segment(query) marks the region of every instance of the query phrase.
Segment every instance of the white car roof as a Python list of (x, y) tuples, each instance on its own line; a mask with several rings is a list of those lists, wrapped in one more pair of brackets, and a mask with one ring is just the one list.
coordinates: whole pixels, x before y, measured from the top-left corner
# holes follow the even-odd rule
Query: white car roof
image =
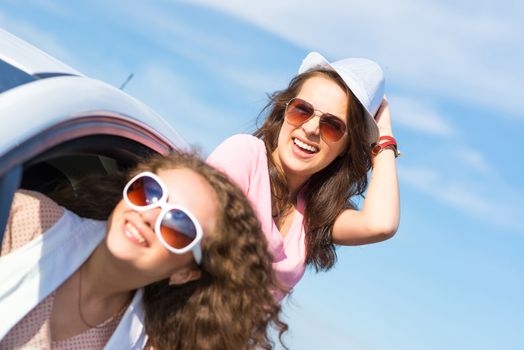
[(6, 31), (0, 28), (0, 59), (29, 74), (33, 75), (43, 73), (59, 73), (77, 75), (82, 75), (80, 72), (65, 64)]
[(155, 134), (174, 148), (186, 148), (187, 144), (179, 134), (163, 119), (141, 102), (108, 84), (87, 77), (69, 76), (62, 76), (49, 79), (37, 80), (6, 91), (0, 95), (0, 156), (41, 131), (75, 118), (104, 116), (125, 121), (129, 121)]
[(4, 154), (26, 140), (36, 135), (41, 131), (79, 117), (104, 116), (130, 122), (156, 135), (173, 148), (188, 148), (187, 143), (168, 122), (144, 104), (121, 90), (98, 80), (89, 78), (79, 72), (11, 34), (0, 29), (0, 59), (31, 75), (52, 74), (52, 78), (39, 79), (19, 85), (0, 93), (0, 157)]

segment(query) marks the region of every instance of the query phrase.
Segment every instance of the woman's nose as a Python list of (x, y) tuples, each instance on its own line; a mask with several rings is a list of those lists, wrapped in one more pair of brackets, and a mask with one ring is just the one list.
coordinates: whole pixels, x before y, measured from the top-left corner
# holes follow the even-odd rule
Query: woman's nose
[(316, 115), (314, 115), (301, 126), (305, 133), (309, 135), (318, 135), (319, 133), (319, 125), (320, 117)]
[(145, 211), (139, 212), (140, 215), (144, 222), (148, 224), (151, 228), (154, 228), (157, 219), (161, 212), (161, 208), (160, 207), (156, 207)]

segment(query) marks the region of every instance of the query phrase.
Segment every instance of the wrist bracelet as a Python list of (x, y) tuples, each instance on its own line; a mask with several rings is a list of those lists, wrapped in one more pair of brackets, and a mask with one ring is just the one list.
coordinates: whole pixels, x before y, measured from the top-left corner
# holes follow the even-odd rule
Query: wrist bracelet
[(385, 149), (389, 148), (389, 149), (393, 150), (396, 159), (397, 158), (402, 154), (398, 151), (397, 143), (395, 138), (391, 136), (384, 135), (379, 138), (378, 142), (373, 148), (371, 153), (372, 159)]

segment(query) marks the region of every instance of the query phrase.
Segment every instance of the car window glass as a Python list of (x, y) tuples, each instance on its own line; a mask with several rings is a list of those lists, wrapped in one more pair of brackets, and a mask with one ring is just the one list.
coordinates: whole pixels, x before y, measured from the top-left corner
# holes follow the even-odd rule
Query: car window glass
[(2, 60), (0, 60), (0, 93), (12, 88), (35, 80), (34, 77), (26, 73)]
[(22, 172), (22, 166), (16, 166), (8, 172), (1, 176), (0, 177), (0, 193), (2, 194), (0, 197), (0, 248), (2, 241), (6, 223), (8, 218), (12, 200), (14, 193), (18, 188), (21, 180)]

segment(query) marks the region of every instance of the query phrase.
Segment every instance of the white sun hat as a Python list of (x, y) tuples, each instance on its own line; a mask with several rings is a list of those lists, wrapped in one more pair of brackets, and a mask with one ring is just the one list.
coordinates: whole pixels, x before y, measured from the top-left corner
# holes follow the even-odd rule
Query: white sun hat
[(379, 135), (378, 127), (374, 118), (381, 104), (384, 97), (385, 85), (384, 73), (378, 64), (371, 60), (363, 58), (347, 58), (330, 63), (327, 59), (317, 52), (311, 52), (304, 59), (299, 69), (299, 74), (312, 70), (319, 69), (325, 69), (335, 71), (343, 80), (348, 87), (363, 106), (366, 111), (370, 134), (369, 139), (370, 144), (377, 142)]

